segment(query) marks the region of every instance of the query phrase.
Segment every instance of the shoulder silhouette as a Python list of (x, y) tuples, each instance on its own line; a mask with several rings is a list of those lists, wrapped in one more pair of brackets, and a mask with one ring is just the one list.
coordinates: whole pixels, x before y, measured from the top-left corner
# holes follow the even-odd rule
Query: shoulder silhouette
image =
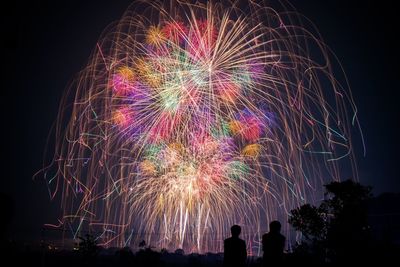
[(262, 236), (263, 256), (264, 265), (269, 266), (281, 263), (283, 262), (283, 254), (285, 243), (285, 237), (280, 233), (281, 225), (279, 221), (272, 221), (269, 226), (270, 227), (270, 231)]
[(232, 236), (231, 237), (224, 240), (224, 266), (227, 267), (238, 267), (245, 266), (247, 257), (246, 245), (244, 240), (240, 239), (239, 236), (241, 232), (241, 227), (237, 225), (235, 225), (231, 227), (231, 232)]

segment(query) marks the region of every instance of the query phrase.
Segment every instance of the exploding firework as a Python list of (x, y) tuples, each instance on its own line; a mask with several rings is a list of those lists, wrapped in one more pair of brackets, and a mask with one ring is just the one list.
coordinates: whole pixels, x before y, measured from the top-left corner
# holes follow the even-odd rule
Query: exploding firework
[(268, 6), (251, 1), (237, 4), (216, 1), (204, 3), (134, 3), (117, 23), (109, 27), (99, 40), (89, 62), (67, 92), (61, 106), (56, 128), (57, 143), (53, 165), (57, 171), (50, 177), (51, 168), (46, 169), (51, 196), (60, 195), (63, 213), (60, 225), (76, 234), (83, 229), (99, 230), (98, 240), (105, 246), (126, 246), (144, 240), (149, 244), (162, 248), (179, 248), (197, 252), (220, 251), (232, 224), (241, 224), (250, 251), (258, 252), (260, 236), (271, 219), (286, 221), (288, 212), (302, 203), (319, 201), (321, 184), (340, 179), (340, 162), (354, 166), (351, 144), (351, 124), (358, 126), (355, 107), (348, 86), (340, 85), (334, 75), (330, 60), (334, 58), (313, 27), (297, 13), (278, 12)]

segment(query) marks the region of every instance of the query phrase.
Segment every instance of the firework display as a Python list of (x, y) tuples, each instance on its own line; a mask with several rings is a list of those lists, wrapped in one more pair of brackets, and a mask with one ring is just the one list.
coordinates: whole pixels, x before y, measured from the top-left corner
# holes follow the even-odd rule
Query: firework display
[(188, 252), (220, 251), (232, 225), (241, 224), (249, 251), (258, 251), (260, 238), (270, 220), (279, 219), (284, 222), (290, 210), (306, 202), (314, 203), (321, 198), (322, 184), (341, 179), (340, 163), (355, 167), (351, 144), (351, 124), (357, 126), (356, 110), (348, 87), (337, 82), (331, 64), (332, 56), (313, 27), (307, 28), (300, 15), (288, 12), (281, 13), (259, 2), (230, 3), (226, 1), (198, 3), (173, 2), (135, 2), (119, 21), (109, 27), (100, 38), (87, 64), (66, 93), (61, 106), (56, 128), (57, 141), (53, 166), (46, 171), (51, 197), (60, 197), (62, 209), (61, 226), (76, 235), (84, 228), (101, 233), (96, 238), (103, 246), (129, 246), (144, 240), (155, 247), (171, 249), (182, 248)]

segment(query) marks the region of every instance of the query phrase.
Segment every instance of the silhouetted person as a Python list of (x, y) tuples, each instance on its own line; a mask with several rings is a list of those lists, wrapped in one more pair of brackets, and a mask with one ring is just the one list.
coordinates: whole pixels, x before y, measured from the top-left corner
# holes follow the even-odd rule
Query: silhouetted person
[(241, 232), (241, 227), (237, 225), (232, 225), (231, 230), (232, 237), (228, 238), (224, 240), (224, 266), (227, 267), (240, 267), (245, 266), (246, 261), (247, 257), (246, 245), (244, 240), (240, 239), (239, 236)]
[(262, 236), (263, 256), (263, 262), (264, 266), (278, 266), (283, 263), (283, 252), (285, 244), (285, 237), (280, 233), (281, 225), (279, 221), (272, 221), (269, 226), (270, 227), (270, 231)]

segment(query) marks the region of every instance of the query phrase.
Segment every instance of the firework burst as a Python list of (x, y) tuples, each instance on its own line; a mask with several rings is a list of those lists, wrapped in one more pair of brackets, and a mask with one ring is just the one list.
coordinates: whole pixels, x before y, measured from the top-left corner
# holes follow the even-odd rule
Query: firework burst
[[(98, 239), (106, 246), (125, 246), (144, 239), (148, 244), (168, 248), (183, 248), (187, 251), (221, 251), (222, 239), (228, 234), (230, 226), (235, 223), (242, 225), (250, 251), (259, 251), (259, 236), (271, 219), (285, 220), (289, 210), (305, 202), (314, 202), (321, 197), (319, 189), (324, 182), (340, 179), (340, 160), (354, 165), (351, 151), (350, 122), (346, 112), (356, 112), (349, 90), (335, 79), (332, 70), (329, 51), (312, 28), (304, 27), (304, 18), (294, 13), (279, 13), (266, 5), (249, 2), (237, 4), (216, 1), (204, 4), (174, 3), (135, 3), (116, 24), (111, 26), (101, 37), (87, 65), (66, 94), (60, 110), (57, 126), (57, 145), (53, 166), (57, 166), (55, 175), (48, 181), (52, 197), (60, 192), (63, 213), (62, 226), (72, 230), (75, 235), (85, 227), (101, 231)], [(71, 109), (64, 109), (70, 105), (71, 98), (75, 99)]]

